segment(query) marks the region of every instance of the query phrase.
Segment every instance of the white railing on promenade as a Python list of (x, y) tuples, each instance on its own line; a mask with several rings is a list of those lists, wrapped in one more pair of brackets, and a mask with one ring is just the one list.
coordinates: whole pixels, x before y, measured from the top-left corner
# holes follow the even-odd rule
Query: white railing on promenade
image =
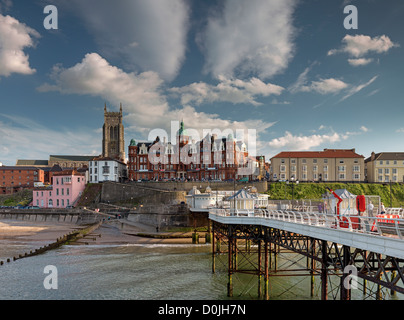
[(219, 216), (230, 216), (271, 219), (295, 223), (342, 230), (361, 233), (383, 236), (396, 237), (404, 241), (404, 218), (379, 217), (357, 216), (358, 215), (348, 216), (339, 216), (331, 214), (312, 212), (306, 212), (286, 210), (258, 209), (248, 211), (242, 210), (231, 211), (227, 209), (212, 208), (209, 213)]

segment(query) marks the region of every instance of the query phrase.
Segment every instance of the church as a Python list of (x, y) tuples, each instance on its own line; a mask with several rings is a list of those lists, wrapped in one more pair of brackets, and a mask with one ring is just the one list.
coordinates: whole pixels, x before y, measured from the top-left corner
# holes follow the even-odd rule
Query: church
[(116, 159), (125, 162), (125, 152), (124, 131), (124, 127), (122, 121), (123, 116), (122, 113), (122, 103), (120, 106), (120, 112), (112, 112), (107, 110), (107, 107), (105, 103), (104, 110), (103, 140), (102, 143), (102, 157)]

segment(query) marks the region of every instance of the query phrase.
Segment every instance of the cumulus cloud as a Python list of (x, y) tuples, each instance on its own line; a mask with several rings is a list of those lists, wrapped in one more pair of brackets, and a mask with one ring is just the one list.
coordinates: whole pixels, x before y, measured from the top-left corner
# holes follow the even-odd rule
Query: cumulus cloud
[(269, 147), (279, 150), (281, 149), (286, 150), (300, 151), (307, 150), (317, 147), (325, 143), (331, 144), (343, 140), (347, 139), (349, 135), (345, 134), (333, 133), (328, 135), (326, 134), (315, 134), (307, 136), (300, 135), (298, 136), (294, 135), (286, 130), (284, 137), (276, 138), (268, 142)]
[(310, 84), (307, 76), (312, 67), (308, 67), (299, 75), (297, 81), (288, 88), (291, 93), (304, 92), (316, 92), (323, 95), (333, 93), (337, 93), (344, 89), (348, 88), (348, 84), (341, 80), (333, 78), (323, 79), (317, 81), (313, 81), (312, 80)]
[(29, 60), (29, 56), (24, 51), (25, 48), (35, 47), (35, 39), (40, 37), (39, 33), (33, 29), (20, 22), (16, 19), (8, 15), (4, 16), (0, 14), (0, 76), (8, 76), (14, 73), (25, 74), (27, 75), (35, 73), (36, 70), (30, 67)]
[(184, 105), (190, 103), (194, 103), (198, 105), (204, 103), (209, 102), (209, 103), (218, 101), (225, 102), (230, 102), (235, 104), (242, 103), (247, 103), (257, 106), (263, 104), (255, 100), (260, 96), (266, 97), (270, 95), (280, 95), (284, 89), (283, 87), (269, 83), (265, 83), (259, 79), (254, 77), (247, 81), (236, 79), (227, 79), (223, 77), (219, 77), (220, 81), (216, 86), (208, 84), (203, 82), (195, 83), (182, 87), (175, 87), (170, 89), (170, 91), (181, 96), (181, 103)]
[(306, 86), (306, 85), (301, 86), (299, 90), (299, 91), (306, 92), (314, 92), (312, 91), (319, 93), (323, 95), (332, 93), (336, 93), (348, 87), (348, 84), (340, 80), (332, 78), (328, 78), (330, 79), (321, 79), (318, 81), (312, 81), (310, 85)]
[[(196, 111), (193, 106), (186, 105), (181, 108), (173, 109), (169, 106), (166, 96), (166, 90), (158, 74), (150, 71), (139, 74), (133, 73), (127, 73), (111, 64), (97, 53), (90, 53), (85, 56), (81, 62), (67, 69), (60, 66), (55, 66), (51, 76), (53, 84), (45, 83), (37, 89), (42, 92), (55, 91), (65, 94), (83, 94), (101, 97), (116, 107), (121, 101), (124, 107), (126, 127), (128, 131), (145, 134), (154, 129), (163, 129), (170, 133), (171, 121), (177, 121), (183, 119), (187, 126), (200, 132), (204, 129), (215, 128), (222, 130), (229, 129), (233, 130), (240, 129), (244, 130), (251, 129), (256, 129), (259, 134), (274, 124), (260, 120), (233, 121), (221, 118), (218, 114), (212, 114)], [(243, 85), (248, 88), (248, 83), (238, 83), (239, 86)]]
[(348, 63), (353, 66), (363, 66), (368, 64), (372, 62), (374, 60), (371, 58), (359, 58), (357, 59), (348, 59)]
[(222, 75), (229, 78), (254, 75), (265, 79), (281, 72), (286, 68), (294, 53), (294, 37), (293, 16), (296, 0), (226, 0), (216, 14), (208, 18), (206, 29), (199, 35), (198, 42), (202, 48), (206, 58), (205, 71), (212, 74), (216, 78)]
[(391, 48), (400, 46), (397, 44), (392, 42), (388, 36), (384, 35), (380, 36), (372, 37), (365, 35), (346, 35), (342, 40), (342, 47), (338, 49), (333, 49), (328, 51), (329, 56), (339, 53), (345, 53), (354, 58), (348, 60), (349, 64), (353, 66), (360, 66), (367, 65), (374, 60), (370, 58), (362, 58), (371, 53), (375, 53), (379, 54), (388, 52)]
[(94, 37), (101, 54), (109, 59), (119, 59), (125, 68), (134, 71), (155, 71), (165, 80), (173, 80), (178, 73), (185, 58), (186, 48), (186, 39), (189, 28), (189, 6), (187, 0), (155, 0), (151, 1), (137, 0), (114, 1), (106, 0), (56, 0), (55, 3), (72, 12), (82, 19), (84, 25)]

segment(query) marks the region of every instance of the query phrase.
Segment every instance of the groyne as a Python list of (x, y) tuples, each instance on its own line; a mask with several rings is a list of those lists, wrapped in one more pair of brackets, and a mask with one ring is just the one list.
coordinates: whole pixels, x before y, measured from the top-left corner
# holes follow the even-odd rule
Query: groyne
[(0, 266), (4, 264), (4, 263), (8, 263), (24, 258), (35, 256), (57, 248), (65, 244), (68, 244), (76, 241), (82, 238), (91, 233), (95, 230), (100, 227), (103, 222), (102, 221), (94, 223), (83, 228), (72, 231), (56, 239), (56, 241), (50, 243), (37, 249), (31, 250), (22, 254), (17, 255), (11, 258), (6, 258), (5, 261), (0, 260)]

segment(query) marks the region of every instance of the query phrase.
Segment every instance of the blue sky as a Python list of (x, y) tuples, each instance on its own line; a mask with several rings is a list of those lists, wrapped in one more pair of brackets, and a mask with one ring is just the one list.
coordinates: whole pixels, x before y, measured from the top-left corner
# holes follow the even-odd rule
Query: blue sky
[[(207, 1), (187, 0), (78, 0), (34, 1), (0, 0), (0, 162), (12, 166), (17, 159), (47, 159), (50, 154), (101, 154), (101, 147), (104, 103), (111, 110), (118, 110), (121, 102), (124, 110), (125, 144), (129, 145), (130, 139), (147, 140), (151, 130), (162, 129), (170, 134), (171, 122), (183, 119), (186, 127), (196, 129), (242, 130), (255, 129), (257, 133), (256, 152), (269, 158), (284, 150), (321, 150), (325, 148), (354, 148), (366, 157), (373, 151), (404, 151), (404, 3), (399, 0), (363, 0), (359, 1), (337, 0), (211, 0)], [(58, 30), (46, 30), (43, 25), (45, 5), (54, 4), (58, 10)], [(355, 5), (358, 11), (358, 29), (345, 29), (343, 23), (346, 16), (343, 12), (345, 5)]]

